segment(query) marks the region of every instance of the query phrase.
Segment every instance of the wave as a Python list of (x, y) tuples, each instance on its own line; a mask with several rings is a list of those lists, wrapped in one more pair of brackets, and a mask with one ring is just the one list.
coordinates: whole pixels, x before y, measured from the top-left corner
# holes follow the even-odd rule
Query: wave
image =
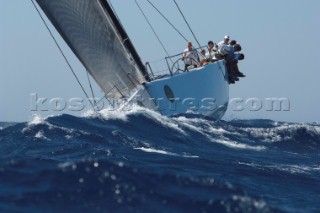
[[(81, 117), (66, 115), (45, 117), (35, 116), (28, 122), (10, 125), (0, 130), (0, 205), (0, 211), (9, 212), (21, 211), (32, 212), (40, 212), (49, 207), (46, 203), (55, 203), (65, 211), (82, 211), (104, 212), (107, 207), (117, 212), (291, 212), (287, 209), (293, 209), (298, 212), (313, 211), (318, 205), (317, 196), (320, 192), (314, 187), (309, 187), (320, 181), (320, 168), (316, 163), (320, 148), (320, 126), (316, 124), (289, 123), (266, 120), (246, 120), (216, 121), (197, 114), (186, 114), (170, 117), (166, 117), (151, 111), (143, 111), (136, 107), (135, 112), (112, 112), (104, 111), (98, 114), (89, 112)], [(308, 203), (308, 208), (300, 207), (295, 204), (301, 201)], [(279, 190), (285, 197), (274, 198)], [(16, 209), (12, 209), (11, 203), (15, 203)], [(303, 195), (296, 197), (296, 191)], [(24, 203), (30, 203), (27, 209)], [(77, 208), (70, 209), (71, 204)], [(36, 200), (41, 206), (34, 204)]]
[[(64, 140), (68, 141), (77, 140), (82, 140), (88, 142), (105, 141), (105, 138), (110, 138), (109, 142), (115, 146), (114, 140), (130, 145), (133, 148), (145, 147), (147, 149), (161, 149), (169, 143), (174, 146), (205, 146), (209, 143), (234, 149), (264, 151), (275, 148), (280, 148), (289, 151), (317, 151), (320, 147), (320, 125), (316, 124), (305, 124), (278, 122), (267, 120), (244, 120), (222, 121), (214, 121), (200, 115), (183, 115), (171, 117), (162, 116), (156, 112), (150, 111), (143, 111), (138, 109), (133, 112), (103, 112), (98, 115), (91, 114), (81, 117), (76, 117), (69, 115), (52, 116), (45, 118), (37, 116), (27, 123), (16, 124), (10, 128), (6, 128), (1, 131), (1, 136), (10, 135), (22, 136), (29, 140), (38, 140), (49, 141)], [(13, 132), (20, 132), (14, 135)]]

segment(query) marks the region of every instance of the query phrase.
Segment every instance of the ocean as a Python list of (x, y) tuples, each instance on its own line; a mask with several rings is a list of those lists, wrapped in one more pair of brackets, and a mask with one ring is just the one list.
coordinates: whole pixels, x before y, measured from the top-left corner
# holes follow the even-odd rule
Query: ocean
[(124, 212), (163, 212), (167, 213), (190, 212), (246, 212), (320, 212), (320, 123), (291, 123), (268, 120), (247, 120), (215, 121), (197, 114), (187, 114), (171, 117), (162, 116), (154, 112), (137, 110), (128, 113), (113, 112), (77, 117), (66, 114), (44, 118), (36, 116), (28, 123), (0, 123), (0, 212)]

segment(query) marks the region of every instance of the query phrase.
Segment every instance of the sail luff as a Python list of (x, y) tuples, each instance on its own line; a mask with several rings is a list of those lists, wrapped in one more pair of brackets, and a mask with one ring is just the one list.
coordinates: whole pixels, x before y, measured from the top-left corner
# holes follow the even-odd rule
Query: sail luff
[(121, 23), (118, 19), (111, 6), (109, 5), (108, 0), (99, 0), (103, 5), (105, 8), (107, 12), (106, 14), (108, 14), (122, 39), (123, 42), (128, 50), (131, 54), (139, 69), (143, 75), (145, 77), (146, 81), (150, 81), (150, 79), (145, 67), (139, 55), (136, 50), (127, 33), (123, 27)]

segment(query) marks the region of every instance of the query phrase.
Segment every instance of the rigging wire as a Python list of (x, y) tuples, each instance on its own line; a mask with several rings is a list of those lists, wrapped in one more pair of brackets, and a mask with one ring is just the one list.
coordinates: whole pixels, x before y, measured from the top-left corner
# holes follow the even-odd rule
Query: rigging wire
[(94, 92), (92, 86), (90, 79), (89, 73), (88, 70), (86, 70), (88, 82), (89, 82), (91, 93), (93, 98), (94, 106), (97, 107), (97, 104)]
[(177, 0), (173, 0), (182, 16), (188, 27), (196, 41), (199, 47), (201, 47), (201, 46), (194, 33), (185, 17), (179, 6), (176, 1)]
[(186, 38), (171, 22), (163, 15), (164, 14), (160, 12), (162, 11), (158, 11), (160, 10), (151, 2), (149, 1), (151, 0), (147, 0), (148, 3), (162, 16), (175, 30), (184, 40), (188, 42), (190, 40), (186, 39)]
[(147, 22), (149, 26), (153, 32), (159, 42), (163, 49), (166, 53), (169, 58), (170, 56), (168, 52), (160, 39), (153, 27), (147, 17), (138, 3), (137, 0), (135, 0), (135, 2), (139, 9), (142, 14)]
[(34, 0), (31, 0), (32, 3), (38, 14), (42, 20), (44, 24), (55, 43), (59, 50), (66, 62), (72, 73), (76, 79), (82, 90), (93, 108), (93, 109), (96, 113), (96, 110), (94, 104), (91, 102), (89, 97), (83, 86), (80, 81), (71, 65), (68, 60), (67, 58), (53, 34), (39, 10), (34, 2)]

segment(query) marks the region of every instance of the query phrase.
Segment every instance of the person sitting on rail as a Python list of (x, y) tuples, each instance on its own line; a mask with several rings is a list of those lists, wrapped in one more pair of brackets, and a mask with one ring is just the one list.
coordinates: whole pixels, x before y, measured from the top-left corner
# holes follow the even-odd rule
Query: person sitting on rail
[(185, 71), (191, 68), (196, 67), (198, 66), (200, 62), (198, 53), (194, 48), (193, 50), (192, 42), (188, 42), (187, 45), (187, 49), (185, 49), (182, 56), (182, 60), (184, 60), (185, 66)]
[(208, 54), (205, 49), (201, 49), (201, 53), (202, 59), (200, 62), (200, 67), (201, 67), (208, 64), (209, 61), (207, 57)]
[(219, 60), (215, 58), (215, 54), (217, 53), (218, 49), (218, 45), (212, 41), (210, 41), (212, 40), (208, 41), (208, 53), (207, 51), (205, 55), (206, 61), (206, 63), (202, 61), (201, 61), (202, 63), (200, 64), (204, 64), (204, 65), (208, 63), (211, 63)]
[(232, 47), (233, 46), (229, 45), (230, 37), (227, 35), (225, 35), (224, 40), (218, 43), (217, 48), (217, 50), (215, 54), (215, 58), (218, 60), (220, 60), (225, 59), (225, 58), (228, 53), (229, 52), (233, 52)]
[(238, 44), (236, 44), (229, 48), (229, 51), (231, 52), (228, 52), (225, 58), (227, 62), (229, 77), (229, 81), (230, 79), (231, 83), (238, 80), (238, 77), (245, 77), (245, 75), (241, 72), (239, 71), (238, 64), (238, 60), (242, 60), (244, 59), (244, 55), (241, 53), (240, 52), (242, 49), (240, 45)]
[(217, 44), (216, 44), (212, 41), (208, 41), (208, 52), (206, 54), (206, 58), (208, 62), (213, 62), (217, 60), (215, 57), (216, 51), (217, 53), (218, 48)]
[(234, 51), (232, 60), (233, 68), (235, 71), (235, 75), (238, 77), (245, 77), (245, 75), (241, 72), (239, 71), (238, 66), (238, 64), (237, 66), (239, 60), (243, 60), (244, 58), (244, 54), (240, 53), (241, 49), (242, 49), (240, 45), (239, 44), (235, 44), (234, 47)]
[(222, 59), (227, 59), (234, 60), (234, 55), (236, 52), (240, 52), (242, 48), (241, 47), (235, 40), (228, 41), (230, 37), (226, 35), (224, 38), (224, 41), (219, 42), (218, 47), (217, 53), (219, 57), (217, 58)]
[(218, 51), (216, 55), (216, 58), (221, 59), (225, 59), (227, 63), (227, 67), (229, 79), (229, 82), (232, 83), (239, 80), (238, 76), (239, 77), (246, 77), (243, 73), (239, 71), (237, 63), (239, 59), (240, 60), (244, 59), (244, 55), (240, 53), (241, 49), (242, 49), (240, 45), (234, 40), (233, 40), (229, 42), (230, 38), (229, 36), (225, 36), (223, 41), (219, 43), (218, 48), (219, 46)]
[(228, 45), (230, 40), (230, 36), (229, 35), (225, 35), (224, 38), (224, 40), (218, 43), (218, 47), (220, 50), (221, 46), (226, 45)]

